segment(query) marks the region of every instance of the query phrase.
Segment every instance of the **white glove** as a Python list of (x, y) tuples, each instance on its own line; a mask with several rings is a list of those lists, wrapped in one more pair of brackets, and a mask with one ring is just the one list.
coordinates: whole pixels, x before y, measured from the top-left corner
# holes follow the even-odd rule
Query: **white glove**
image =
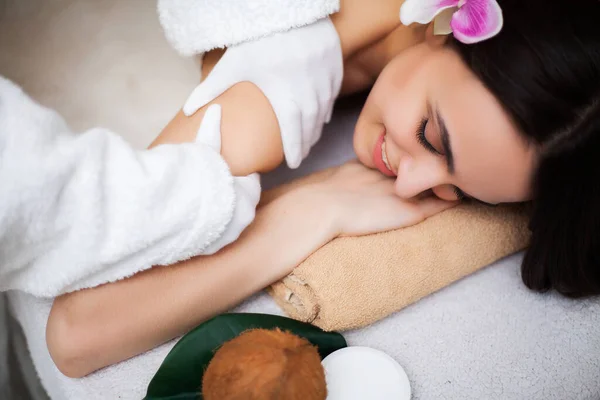
[[(255, 173), (244, 177), (233, 177), (233, 182), (235, 194), (235, 203), (233, 216), (220, 238), (203, 250), (202, 255), (211, 255), (238, 239), (243, 230), (254, 220), (256, 207), (260, 199), (261, 192), (260, 179), (259, 174)], [(221, 105), (213, 104), (206, 111), (196, 137), (196, 142), (205, 144), (211, 147), (220, 154), (221, 148), (221, 133), (220, 129), (221, 121)]]
[(343, 75), (343, 60), (339, 36), (330, 19), (326, 18), (309, 25), (229, 47), (207, 78), (193, 91), (183, 108), (184, 115), (189, 116), (237, 83), (247, 81), (256, 85), (268, 99), (278, 119), (286, 161), (290, 168), (297, 168), (320, 137), (324, 124), (330, 121), (334, 102), (340, 91)]

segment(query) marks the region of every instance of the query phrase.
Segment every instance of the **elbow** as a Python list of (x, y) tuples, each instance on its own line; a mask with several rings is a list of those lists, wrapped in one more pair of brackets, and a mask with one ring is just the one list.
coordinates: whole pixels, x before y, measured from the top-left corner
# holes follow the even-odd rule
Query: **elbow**
[(46, 340), (49, 353), (59, 371), (66, 376), (72, 378), (81, 378), (89, 374), (94, 371), (92, 354), (94, 353), (91, 344), (90, 333), (86, 326), (85, 320), (80, 319), (75, 307), (70, 304), (70, 296), (66, 295), (56, 299), (54, 303), (48, 319), (46, 330)]

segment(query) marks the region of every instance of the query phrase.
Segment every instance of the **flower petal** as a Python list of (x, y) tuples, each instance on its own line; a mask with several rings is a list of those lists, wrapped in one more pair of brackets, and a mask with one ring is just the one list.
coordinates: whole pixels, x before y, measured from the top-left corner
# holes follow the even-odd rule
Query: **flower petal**
[(476, 43), (490, 38), (498, 34), (502, 28), (503, 22), (502, 10), (496, 0), (465, 0), (465, 4), (453, 15), (450, 25), (456, 39), (466, 44)]
[(406, 0), (400, 8), (400, 19), (403, 24), (407, 26), (413, 24), (413, 23), (426, 24), (430, 23), (440, 12), (451, 7), (457, 7), (460, 0)]
[(452, 7), (444, 10), (438, 14), (435, 18), (433, 23), (434, 25), (433, 31), (434, 35), (447, 35), (452, 33), (452, 29), (450, 25), (453, 15), (458, 9), (458, 7)]

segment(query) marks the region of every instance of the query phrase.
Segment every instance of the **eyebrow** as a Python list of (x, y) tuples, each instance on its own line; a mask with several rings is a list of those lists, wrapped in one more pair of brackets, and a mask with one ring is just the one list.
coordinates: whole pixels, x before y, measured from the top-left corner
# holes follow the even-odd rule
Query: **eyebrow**
[(451, 146), (449, 133), (444, 121), (438, 110), (435, 111), (435, 116), (437, 124), (440, 130), (440, 135), (442, 146), (444, 153), (446, 161), (448, 172), (454, 176), (455, 170), (454, 158)]
[[(450, 136), (448, 130), (442, 117), (438, 110), (436, 108), (435, 114), (435, 118), (438, 126), (440, 130), (440, 135), (448, 172), (453, 176), (455, 172), (455, 167), (454, 158), (450, 142)], [(498, 205), (485, 202), (474, 197), (466, 193), (459, 188), (457, 188), (463, 195), (466, 199), (479, 203), (486, 206), (496, 207)]]

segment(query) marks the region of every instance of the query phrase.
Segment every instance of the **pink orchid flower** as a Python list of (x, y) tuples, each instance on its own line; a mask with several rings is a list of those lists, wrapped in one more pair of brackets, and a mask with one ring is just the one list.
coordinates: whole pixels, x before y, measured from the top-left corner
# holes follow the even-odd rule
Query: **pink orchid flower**
[(413, 23), (427, 24), (434, 20), (434, 34), (448, 34), (452, 32), (456, 39), (466, 44), (476, 43), (491, 38), (499, 33), (503, 24), (502, 10), (496, 0), (406, 0), (400, 9), (400, 18), (402, 23), (407, 26)]

